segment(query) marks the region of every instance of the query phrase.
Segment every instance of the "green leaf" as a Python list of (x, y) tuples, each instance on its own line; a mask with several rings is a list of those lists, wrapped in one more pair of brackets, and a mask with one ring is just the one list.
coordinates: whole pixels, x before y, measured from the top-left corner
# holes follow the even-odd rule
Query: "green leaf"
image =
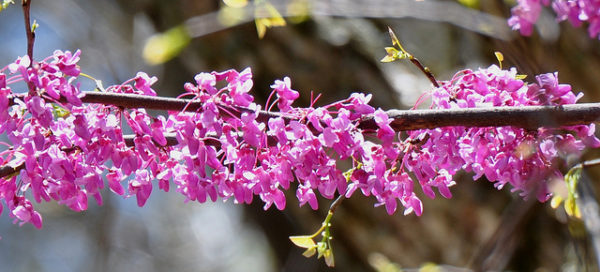
[(308, 249), (312, 248), (316, 248), (317, 246), (313, 240), (313, 237), (311, 236), (290, 236), (289, 239), (297, 246), (303, 248), (308, 248)]
[(522, 80), (526, 78), (528, 76), (526, 75), (517, 75), (516, 74), (515, 79)]
[(397, 59), (392, 56), (386, 55), (385, 57), (380, 60), (380, 62), (386, 63), (395, 61)]
[(39, 26), (39, 25), (36, 20), (34, 20), (31, 26), (31, 30), (34, 34), (35, 32)]
[(570, 169), (565, 176), (565, 181), (567, 185), (568, 194), (566, 199), (564, 202), (564, 207), (567, 214), (572, 217), (581, 218), (581, 213), (576, 201), (578, 197), (577, 192), (577, 186), (578, 182), (581, 177), (582, 169), (580, 165)]
[(326, 249), (323, 255), (325, 260), (326, 265), (329, 267), (334, 267), (335, 265), (334, 257), (332, 249)]
[(555, 209), (559, 207), (562, 202), (564, 201), (564, 197), (555, 194), (552, 198), (550, 203), (551, 207)]
[(304, 251), (302, 255), (308, 258), (313, 256), (316, 252), (316, 246), (314, 247), (309, 248), (305, 251)]
[(12, 0), (3, 0), (1, 4), (0, 5), (0, 12), (5, 9), (11, 4), (14, 4), (14, 1)]
[(162, 33), (157, 34), (149, 38), (144, 47), (142, 54), (146, 62), (153, 65), (161, 64), (170, 60), (178, 55), (189, 43), (191, 39), (188, 31), (183, 24)]
[(393, 46), (398, 46), (399, 48), (403, 48), (402, 47), (397, 37), (393, 31), (390, 27), (388, 27), (388, 31), (390, 36), (391, 37)]
[(72, 113), (70, 111), (62, 107), (55, 104), (52, 104), (53, 110), (53, 114), (55, 118), (63, 118), (68, 116)]
[(255, 17), (255, 22), (259, 38), (263, 38), (266, 32), (267, 28), (279, 26), (285, 26), (286, 22), (281, 15), (273, 5), (269, 3), (264, 3), (256, 6)]
[(501, 63), (502, 63), (504, 59), (503, 54), (501, 52), (497, 51), (494, 53), (496, 57), (500, 64)]
[(317, 242), (317, 247), (316, 247), (318, 255), (317, 254), (317, 258), (320, 258), (324, 256), (325, 252), (327, 249), (327, 244), (324, 242), (319, 242), (318, 244)]
[(573, 198), (567, 198), (564, 203), (565, 211), (569, 216), (577, 218), (581, 218), (581, 216), (580, 211), (575, 199)]
[(396, 55), (400, 54), (399, 53), (399, 50), (394, 47), (386, 47), (384, 48), (387, 54), (391, 56)]
[(499, 66), (501, 70), (502, 68), (502, 62), (504, 61), (504, 57), (502, 53), (498, 51), (494, 52), (494, 53), (499, 63)]

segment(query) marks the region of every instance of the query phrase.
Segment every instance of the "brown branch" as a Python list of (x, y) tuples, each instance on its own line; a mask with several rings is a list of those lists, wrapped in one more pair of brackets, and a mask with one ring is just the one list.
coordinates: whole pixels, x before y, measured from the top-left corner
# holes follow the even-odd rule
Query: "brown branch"
[(27, 39), (27, 55), (28, 55), (31, 62), (30, 65), (34, 64), (33, 63), (33, 49), (35, 38), (35, 34), (32, 29), (31, 25), (30, 16), (30, 9), (31, 1), (33, 0), (22, 0), (22, 6), (24, 17), (26, 31)]
[[(580, 125), (589, 124), (600, 120), (600, 103), (583, 103), (581, 104), (576, 104), (557, 106), (538, 106), (504, 107), (474, 108), (422, 110), (393, 110), (387, 111), (389, 118), (393, 120), (390, 126), (397, 131), (403, 131), (451, 126), (478, 127), (488, 127), (511, 126), (534, 130), (541, 127), (549, 127), (553, 128), (565, 126)], [(372, 117), (367, 117), (360, 123), (359, 128), (366, 129), (377, 129), (377, 126)]]
[[(584, 103), (556, 106), (491, 107), (479, 108), (441, 109), (417, 110), (390, 110), (386, 112), (391, 120), (391, 127), (397, 131), (406, 131), (450, 126), (483, 127), (513, 126), (532, 130), (541, 127), (557, 127), (589, 124), (600, 120), (600, 103)], [(196, 111), (202, 107), (202, 103), (188, 99), (182, 99), (141, 95), (98, 92), (84, 92), (85, 96), (81, 100), (85, 103), (97, 103), (125, 108), (140, 108), (160, 110), (179, 111), (186, 109), (186, 111)], [(272, 118), (282, 117), (288, 121), (296, 117), (280, 113), (260, 110), (256, 121), (265, 122)], [(372, 116), (366, 116), (360, 121), (359, 128), (367, 130), (376, 130), (378, 127)], [(243, 112), (255, 112), (251, 109), (240, 107), (226, 107), (227, 111), (239, 117)], [(24, 96), (26, 94), (15, 94), (12, 98)], [(61, 102), (67, 101), (61, 98)]]
[(422, 64), (418, 59), (411, 55), (410, 54), (409, 59), (410, 61), (426, 76), (433, 85), (434, 87), (439, 88), (440, 86), (435, 77), (428, 67), (422, 65)]
[[(452, 126), (479, 127), (486, 127), (513, 126), (528, 129), (536, 129), (540, 127), (556, 127), (589, 124), (600, 120), (600, 102), (557, 106), (492, 107), (483, 108), (440, 109), (430, 110), (390, 110), (386, 112), (392, 121), (391, 125), (395, 131), (402, 131)], [(202, 107), (202, 103), (184, 99), (128, 94), (122, 94), (95, 92), (85, 92), (86, 96), (82, 98), (82, 102), (108, 104), (126, 108), (143, 108), (161, 110), (181, 111), (188, 104), (187, 111), (196, 111)], [(294, 117), (276, 112), (260, 111), (257, 121), (266, 122), (271, 118), (282, 117), (289, 121)], [(372, 116), (366, 116), (360, 123), (359, 128), (374, 130), (378, 128)], [(229, 111), (239, 116), (243, 112), (254, 112), (250, 109), (239, 107), (231, 107)]]
[[(132, 94), (111, 93), (101, 92), (84, 92), (85, 96), (81, 100), (85, 103), (96, 103), (108, 105), (112, 105), (124, 108), (141, 108), (158, 110), (179, 111), (184, 110), (192, 112), (196, 111), (202, 108), (202, 103), (188, 99), (182, 99), (166, 97), (151, 96)], [(280, 113), (261, 111), (256, 121), (263, 122), (267, 122), (270, 118), (283, 117), (288, 119), (292, 118)], [(243, 112), (253, 113), (254, 111), (250, 109), (241, 107), (226, 107), (227, 111), (234, 114), (236, 117), (240, 117)], [(64, 99), (60, 102), (67, 102)]]
[[(558, 106), (491, 107), (481, 108), (442, 109), (426, 110), (387, 110), (388, 117), (393, 120), (390, 126), (397, 131), (404, 131), (422, 129), (429, 129), (448, 126), (483, 127), (494, 126), (513, 126), (528, 129), (536, 129), (540, 127), (556, 127), (589, 124), (600, 120), (600, 103), (584, 103)], [(188, 99), (181, 99), (128, 94), (121, 94), (97, 92), (85, 92), (86, 96), (81, 99), (85, 103), (95, 103), (108, 104), (126, 108), (141, 108), (162, 110), (179, 111), (183, 109), (188, 105), (186, 111), (195, 111), (201, 108), (202, 104)], [(281, 117), (290, 120), (294, 118), (290, 116), (275, 112), (259, 111), (258, 122), (267, 122), (270, 118)], [(360, 123), (359, 128), (373, 130), (378, 128), (372, 116), (366, 116)], [(232, 113), (239, 115), (244, 112), (253, 112), (253, 110), (241, 107), (227, 108)]]
[[(541, 127), (557, 127), (589, 124), (600, 120), (600, 103), (585, 103), (557, 106), (491, 107), (483, 108), (440, 109), (430, 110), (390, 110), (386, 113), (392, 121), (390, 125), (396, 131), (405, 131), (452, 126), (475, 127), (488, 127), (511, 126), (534, 130)], [(125, 108), (139, 108), (175, 111), (195, 111), (201, 108), (203, 104), (187, 99), (182, 99), (163, 97), (157, 97), (140, 95), (97, 92), (84, 92), (85, 96), (81, 100), (85, 103), (97, 103)], [(293, 116), (267, 111), (259, 111), (257, 121), (266, 122), (271, 118), (282, 117), (287, 121), (294, 120)], [(358, 128), (365, 130), (376, 130), (378, 127), (372, 116), (365, 116), (360, 122)], [(7, 165), (0, 168), (0, 178), (17, 172), (23, 169), (22, 165), (13, 167)], [(239, 117), (244, 112), (255, 112), (251, 109), (240, 107), (228, 107), (227, 111)], [(125, 143), (129, 146), (133, 146), (136, 135), (124, 135)], [(177, 141), (174, 135), (166, 135), (168, 145), (176, 145)], [(213, 146), (220, 146), (219, 142), (215, 140), (206, 143)], [(26, 94), (15, 94), (11, 98), (22, 97)], [(332, 205), (333, 210), (338, 205)], [(61, 98), (61, 102), (67, 101)]]

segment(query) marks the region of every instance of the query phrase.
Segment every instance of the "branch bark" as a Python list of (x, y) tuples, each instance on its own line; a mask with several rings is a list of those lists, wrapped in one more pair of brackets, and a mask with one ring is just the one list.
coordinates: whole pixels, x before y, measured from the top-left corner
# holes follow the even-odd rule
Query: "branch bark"
[[(431, 129), (440, 127), (455, 126), (471, 127), (512, 126), (533, 130), (542, 127), (557, 127), (589, 124), (600, 120), (600, 103), (584, 103), (571, 105), (553, 106), (494, 107), (484, 108), (472, 108), (421, 110), (390, 110), (386, 112), (392, 121), (390, 125), (395, 131), (406, 131), (422, 129)], [(196, 111), (202, 107), (201, 102), (185, 99), (147, 96), (134, 94), (127, 94), (96, 92), (84, 92), (85, 96), (81, 100), (85, 103), (97, 103), (125, 108), (139, 108), (174, 111)], [(292, 121), (295, 117), (286, 114), (264, 111), (260, 111), (256, 121), (266, 122), (271, 118), (282, 117), (288, 121)], [(365, 130), (376, 130), (378, 127), (372, 116), (365, 116), (360, 122), (358, 128)], [(23, 169), (23, 165), (14, 166), (6, 165), (0, 168), (0, 179)], [(227, 111), (240, 117), (243, 112), (255, 112), (251, 109), (240, 107), (231, 108)], [(135, 145), (133, 141), (136, 135), (124, 135), (125, 144), (131, 146)], [(174, 135), (166, 135), (168, 145), (176, 145), (177, 141)], [(25, 94), (16, 94), (11, 98), (22, 97)], [(209, 144), (218, 146), (218, 142)]]
[[(392, 128), (397, 131), (404, 131), (451, 126), (480, 127), (497, 126), (513, 126), (528, 129), (536, 129), (540, 127), (556, 127), (589, 124), (600, 120), (600, 103), (584, 103), (558, 106), (491, 107), (483, 108), (440, 109), (424, 110), (387, 110), (388, 117), (393, 120), (391, 124)], [(113, 105), (125, 108), (142, 108), (159, 110), (182, 111), (185, 107), (187, 111), (195, 111), (202, 107), (201, 102), (194, 102), (189, 99), (181, 99), (162, 97), (155, 97), (131, 94), (122, 94), (95, 92), (85, 92), (85, 97), (81, 98), (84, 103), (99, 103)], [(265, 111), (259, 111), (258, 121), (265, 122), (274, 117), (283, 117), (290, 120), (294, 117), (285, 114)], [(373, 130), (378, 128), (372, 116), (365, 116), (360, 123), (359, 128)], [(229, 109), (232, 113), (240, 115), (244, 112), (254, 112), (250, 109), (238, 107)]]
[(27, 54), (31, 62), (30, 66), (32, 63), (33, 65), (33, 49), (35, 38), (35, 34), (32, 29), (31, 25), (30, 16), (30, 11), (31, 1), (33, 0), (22, 0), (22, 6), (24, 17), (26, 34), (27, 38)]

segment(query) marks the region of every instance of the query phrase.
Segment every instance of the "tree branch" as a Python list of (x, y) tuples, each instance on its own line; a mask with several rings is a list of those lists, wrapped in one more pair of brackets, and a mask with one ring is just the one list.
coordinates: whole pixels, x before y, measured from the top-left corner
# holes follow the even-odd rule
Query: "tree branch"
[[(399, 131), (426, 129), (449, 126), (481, 127), (494, 126), (513, 126), (528, 129), (536, 129), (540, 127), (556, 127), (589, 124), (600, 120), (600, 103), (584, 103), (558, 106), (537, 106), (503, 107), (445, 109), (421, 110), (390, 110), (386, 112), (392, 121), (391, 125), (394, 130)], [(122, 94), (98, 92), (85, 92), (85, 97), (81, 98), (84, 103), (98, 103), (118, 106), (125, 108), (141, 108), (161, 110), (182, 111), (188, 104), (187, 111), (196, 111), (202, 107), (202, 103), (193, 101), (189, 99), (181, 99), (130, 94)], [(274, 112), (260, 111), (257, 122), (267, 122), (270, 118), (281, 117), (288, 120), (295, 118), (289, 115)], [(372, 116), (365, 116), (360, 123), (359, 128), (374, 130), (378, 128)], [(244, 112), (255, 112), (249, 108), (236, 107), (227, 109), (233, 113), (240, 115)]]
[(33, 49), (35, 38), (35, 34), (32, 29), (31, 25), (30, 16), (30, 9), (31, 1), (33, 0), (22, 0), (22, 6), (24, 17), (26, 31), (27, 41), (27, 55), (28, 55), (31, 62), (30, 65), (33, 64)]
[[(449, 126), (484, 127), (513, 126), (532, 130), (541, 127), (557, 127), (589, 124), (600, 120), (600, 103), (582, 103), (557, 106), (531, 106), (443, 109), (409, 110), (388, 110), (387, 114), (392, 121), (390, 125), (396, 131), (406, 131), (422, 129), (429, 129)], [(184, 110), (192, 112), (202, 108), (202, 102), (186, 99), (182, 99), (165, 97), (130, 94), (97, 92), (84, 92), (85, 96), (80, 99), (85, 103), (96, 103), (126, 108), (141, 108), (158, 110), (179, 111)], [(270, 118), (282, 117), (287, 121), (297, 118), (289, 114), (261, 110), (258, 113), (257, 122), (267, 122)], [(359, 128), (366, 130), (376, 130), (378, 127), (372, 116), (368, 115), (360, 121)], [(225, 106), (228, 112), (239, 118), (243, 112), (254, 113), (250, 108)], [(22, 98), (27, 94), (13, 94), (9, 99)], [(59, 102), (68, 102), (63, 97)]]
[[(488, 127), (513, 126), (532, 130), (542, 127), (555, 127), (589, 124), (600, 120), (600, 103), (584, 103), (558, 106), (489, 107), (485, 108), (440, 109), (430, 110), (390, 110), (386, 112), (392, 121), (390, 125), (395, 131), (405, 131), (452, 126), (477, 127)], [(84, 92), (85, 96), (80, 99), (85, 103), (97, 103), (125, 108), (139, 108), (175, 111), (196, 111), (202, 107), (202, 103), (188, 99), (182, 99), (141, 95), (98, 92)], [(266, 122), (271, 118), (282, 117), (288, 122), (296, 118), (294, 116), (273, 112), (259, 111), (257, 121)], [(365, 130), (376, 130), (378, 127), (372, 116), (365, 116), (360, 122), (358, 128)], [(6, 165), (0, 168), (0, 179), (23, 169), (23, 165), (15, 166)], [(228, 111), (240, 117), (243, 112), (255, 112), (251, 109), (240, 107), (228, 107)], [(124, 141), (129, 146), (133, 146), (136, 135), (124, 135)], [(165, 135), (168, 145), (176, 145), (177, 141), (175, 135)], [(218, 141), (209, 141), (208, 145), (219, 146)], [(15, 94), (11, 98), (24, 97), (26, 94)], [(67, 102), (64, 98), (60, 102)]]

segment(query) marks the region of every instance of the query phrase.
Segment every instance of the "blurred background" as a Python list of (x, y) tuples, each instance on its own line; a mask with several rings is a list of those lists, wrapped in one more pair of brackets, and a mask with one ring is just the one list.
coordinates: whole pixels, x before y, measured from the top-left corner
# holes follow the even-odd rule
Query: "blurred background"
[[(387, 27), (394, 29), (405, 48), (429, 67), (439, 80), (447, 80), (460, 69), (484, 67), (497, 63), (494, 52), (501, 51), (505, 58), (504, 66), (514, 66), (532, 82), (535, 74), (558, 71), (561, 83), (570, 83), (576, 92), (586, 93), (582, 101), (600, 101), (599, 42), (588, 37), (585, 29), (554, 21), (552, 10), (544, 10), (534, 36), (525, 38), (510, 30), (505, 22), (515, 1), (489, 0), (434, 1), (386, 0), (270, 1), (288, 21), (286, 26), (268, 29), (262, 40), (258, 36), (251, 7), (230, 9), (219, 0), (105, 0), (62, 0), (44, 1), (32, 0), (32, 16), (40, 25), (36, 32), (34, 58), (43, 59), (56, 50), (82, 50), (80, 65), (83, 72), (103, 81), (104, 86), (121, 83), (142, 70), (160, 79), (153, 87), (162, 96), (177, 96), (196, 73), (251, 67), (254, 75), (254, 94), (259, 104), (267, 98), (273, 81), (288, 76), (292, 79), (292, 87), (302, 93), (298, 103), (308, 104), (311, 91), (323, 94), (320, 105), (344, 98), (353, 92), (373, 93), (372, 105), (386, 109), (407, 109), (432, 85), (410, 62), (379, 63), (390, 43)], [(597, 271), (595, 253), (581, 221), (569, 219), (562, 208), (554, 210), (549, 205), (523, 199), (507, 190), (498, 191), (484, 179), (473, 182), (471, 175), (458, 176), (452, 199), (424, 197), (424, 214), (420, 217), (398, 213), (389, 217), (383, 207), (373, 208), (374, 201), (356, 194), (341, 205), (333, 219), (333, 244), (336, 268), (327, 268), (322, 260), (302, 257), (302, 251), (289, 241), (288, 236), (310, 234), (319, 228), (331, 201), (319, 198), (321, 210), (300, 207), (290, 191), (286, 209), (263, 211), (259, 198), (250, 206), (235, 205), (231, 201), (211, 203), (184, 203), (184, 197), (175, 192), (166, 193), (156, 190), (143, 208), (138, 208), (134, 199), (124, 199), (106, 191), (102, 208), (92, 204), (87, 212), (76, 213), (53, 203), (35, 205), (44, 217), (44, 227), (41, 231), (28, 224), (21, 227), (14, 225), (5, 210), (0, 217), (0, 271), (400, 271), (485, 271)], [(0, 13), (0, 67), (27, 53), (20, 0), (19, 2)], [(145, 60), (143, 48), (149, 38), (178, 27), (187, 29), (189, 35), (168, 40), (177, 50), (170, 59), (160, 58), (159, 51), (147, 51)], [(82, 81), (83, 89), (94, 89), (92, 82)]]

